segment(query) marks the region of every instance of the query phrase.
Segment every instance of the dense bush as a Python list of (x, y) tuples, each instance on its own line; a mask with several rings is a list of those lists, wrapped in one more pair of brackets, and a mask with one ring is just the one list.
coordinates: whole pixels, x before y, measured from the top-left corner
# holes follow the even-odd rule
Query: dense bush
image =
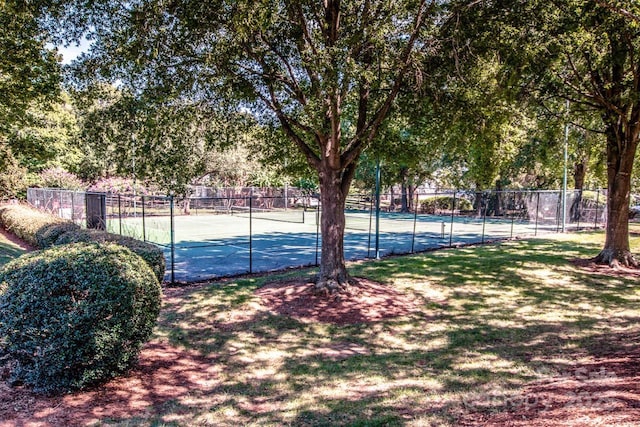
[(82, 228), (73, 222), (64, 221), (64, 222), (45, 225), (36, 231), (35, 235), (36, 247), (43, 249), (54, 245), (60, 236), (66, 233), (79, 231)]
[(35, 209), (25, 205), (6, 205), (0, 207), (0, 226), (14, 234), (21, 239), (35, 247), (39, 247), (37, 234), (39, 230), (49, 227), (66, 223), (67, 222), (57, 217)]
[(121, 245), (91, 243), (61, 246), (25, 255), (7, 264), (0, 274), (0, 288), (5, 290), (0, 296), (0, 336), (6, 340), (5, 350), (15, 361), (12, 377), (14, 381), (25, 382), (41, 392), (53, 392), (77, 389), (102, 382), (129, 369), (136, 362), (142, 343), (149, 339), (158, 316), (161, 302), (160, 286), (151, 270), (141, 258)]
[(115, 243), (128, 248), (139, 256), (150, 266), (159, 282), (162, 282), (165, 274), (166, 263), (163, 251), (158, 247), (152, 244), (140, 241), (130, 237), (119, 235), (97, 230), (78, 229), (60, 235), (55, 242), (55, 245), (62, 245), (72, 243), (84, 242)]
[(7, 205), (0, 207), (0, 225), (20, 238), (37, 248), (43, 249), (53, 245), (59, 245), (82, 242), (111, 242), (127, 247), (146, 261), (159, 281), (163, 281), (166, 265), (165, 258), (162, 250), (153, 244), (143, 242), (130, 237), (113, 234), (102, 231), (82, 229), (78, 226), (68, 221), (24, 205)]
[[(420, 210), (425, 213), (432, 214), (441, 213), (439, 212), (446, 211), (450, 212), (453, 208), (453, 203), (454, 199), (453, 196), (444, 195), (442, 196), (435, 196), (420, 200)], [(471, 203), (469, 200), (461, 198), (455, 198), (455, 209), (461, 211), (470, 210), (473, 208)]]

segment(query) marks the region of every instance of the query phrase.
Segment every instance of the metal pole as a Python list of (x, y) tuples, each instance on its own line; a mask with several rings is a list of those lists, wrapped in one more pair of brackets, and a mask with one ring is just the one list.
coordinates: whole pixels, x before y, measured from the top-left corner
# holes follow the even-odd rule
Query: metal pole
[(171, 284), (175, 283), (175, 234), (174, 211), (174, 199), (173, 195), (170, 195), (170, 236), (171, 258)]
[(381, 175), (380, 160), (378, 159), (376, 167), (376, 227), (375, 250), (375, 258), (378, 259), (380, 258), (379, 247), (379, 235), (380, 229), (379, 225), (380, 221), (380, 197)]
[(510, 238), (513, 239), (514, 222), (516, 213), (515, 214), (516, 208), (516, 193), (514, 192), (512, 193), (513, 197), (512, 207), (513, 211), (511, 215), (511, 223)]
[[(582, 190), (579, 190), (578, 194), (580, 199), (579, 198), (580, 203), (578, 203), (576, 208), (577, 210), (576, 214), (577, 220), (577, 231), (581, 230), (580, 229), (580, 223), (582, 207), (583, 199), (582, 194)], [(576, 193), (574, 191), (574, 198)]]
[(320, 200), (317, 201), (316, 212), (316, 242), (315, 261), (315, 265), (318, 266), (319, 264), (319, 249), (320, 227)]
[(568, 155), (568, 147), (569, 125), (568, 118), (569, 120), (569, 99), (566, 102), (566, 114), (564, 138), (564, 164), (563, 177), (562, 200), (562, 218), (561, 231), (564, 233), (566, 230), (566, 213), (567, 179)]
[(417, 211), (418, 201), (418, 194), (416, 194), (416, 202), (414, 208), (414, 220), (413, 229), (412, 240), (411, 253), (414, 253), (415, 241), (416, 233), (417, 215), (418, 209)]
[(145, 208), (145, 198), (143, 194), (141, 198), (142, 204), (142, 221), (143, 237), (143, 241), (147, 242), (146, 241), (146, 227)]
[(375, 194), (374, 194), (370, 201), (369, 207), (370, 211), (369, 224), (368, 243), (367, 258), (371, 258), (370, 254), (371, 248), (371, 236), (373, 224), (373, 215), (374, 207), (373, 209), (374, 202)]
[(75, 205), (74, 200), (75, 202), (75, 196), (76, 192), (72, 192), (71, 195), (71, 221), (74, 222), (75, 222)]
[(122, 195), (118, 194), (118, 207), (119, 225), (119, 234), (122, 235), (122, 221), (121, 202), (121, 196)]
[(535, 213), (535, 226), (534, 235), (537, 236), (538, 224), (539, 207), (540, 197), (540, 192), (537, 192), (536, 215)]
[(489, 204), (487, 200), (485, 200), (485, 195), (483, 194), (484, 209), (483, 216), (483, 223), (482, 230), (481, 243), (484, 243), (485, 239), (485, 235), (486, 219), (488, 206)]
[(597, 192), (596, 203), (594, 221), (594, 228), (597, 229), (598, 227), (598, 212), (599, 200), (600, 190), (598, 187)]
[(455, 209), (457, 192), (454, 192), (453, 195), (452, 205), (451, 216), (450, 233), (449, 246), (452, 247), (453, 230), (454, 218)]
[(252, 199), (253, 199), (252, 195), (252, 191), (251, 194), (249, 198), (249, 214), (250, 212), (249, 221), (249, 271), (251, 274), (253, 269), (252, 262), (252, 204), (253, 206)]

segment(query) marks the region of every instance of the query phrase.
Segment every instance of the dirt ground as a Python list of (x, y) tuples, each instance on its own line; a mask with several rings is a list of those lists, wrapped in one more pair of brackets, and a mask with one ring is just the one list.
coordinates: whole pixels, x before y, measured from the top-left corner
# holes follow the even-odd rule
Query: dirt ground
[[(175, 347), (167, 343), (154, 341), (146, 345), (141, 353), (139, 364), (129, 375), (111, 381), (96, 389), (55, 397), (36, 395), (24, 386), (10, 388), (5, 381), (9, 373), (7, 365), (0, 367), (0, 426), (74, 426), (91, 424), (106, 418), (118, 419), (152, 415), (157, 407), (187, 394), (193, 389), (210, 387), (218, 381), (218, 367), (214, 360), (192, 351)], [(638, 370), (639, 354), (607, 353), (605, 345), (603, 352), (595, 359), (576, 367), (572, 373), (529, 384), (518, 398), (503, 401), (503, 411), (495, 413), (479, 407), (470, 407), (460, 421), (460, 425), (517, 426), (549, 426), (553, 425), (574, 426), (640, 426), (640, 374)], [(294, 317), (305, 322), (332, 322), (338, 324), (368, 322), (408, 314), (418, 308), (415, 301), (391, 287), (359, 278), (350, 293), (339, 298), (328, 298), (315, 295), (309, 290), (310, 284), (294, 282), (273, 283), (257, 290), (264, 306), (275, 313)], [(171, 301), (190, 289), (171, 288), (166, 290), (165, 299)], [(599, 267), (585, 263), (575, 262), (583, 268), (599, 271)], [(639, 335), (627, 338), (638, 343)], [(637, 271), (618, 273), (635, 275)]]

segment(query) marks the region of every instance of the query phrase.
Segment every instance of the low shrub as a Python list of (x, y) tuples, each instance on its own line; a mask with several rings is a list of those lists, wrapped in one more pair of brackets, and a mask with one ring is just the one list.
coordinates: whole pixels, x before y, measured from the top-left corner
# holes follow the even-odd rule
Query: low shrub
[(44, 212), (37, 210), (25, 205), (16, 204), (0, 206), (0, 226), (12, 233), (24, 241), (35, 247), (40, 247), (38, 241), (37, 234), (39, 230), (56, 225), (67, 223), (62, 219)]
[(55, 245), (57, 246), (70, 243), (87, 242), (93, 241), (101, 243), (111, 242), (127, 247), (146, 261), (153, 271), (159, 282), (163, 281), (166, 267), (166, 263), (163, 251), (157, 246), (128, 237), (97, 230), (82, 229), (76, 224), (30, 207), (25, 205), (8, 205), (0, 207), (0, 225), (34, 247), (42, 249)]
[[(435, 196), (420, 200), (420, 209), (422, 213), (435, 214), (444, 211), (450, 212), (453, 209), (454, 197), (447, 195), (443, 195), (441, 196)], [(469, 200), (462, 198), (455, 198), (455, 209), (461, 211), (471, 210), (473, 207)]]
[(58, 238), (65, 233), (74, 232), (81, 230), (81, 227), (74, 223), (66, 221), (63, 222), (46, 225), (36, 231), (35, 235), (36, 247), (43, 249), (54, 245)]
[(78, 389), (100, 383), (126, 371), (136, 362), (142, 344), (150, 338), (158, 316), (161, 302), (161, 288), (149, 266), (138, 256), (125, 247), (112, 244), (83, 243), (56, 247), (27, 254), (7, 264), (0, 273), (0, 288), (5, 290), (0, 296), (0, 336), (6, 341), (5, 351), (14, 361), (12, 380), (32, 385), (35, 391), (48, 393)]
[(163, 251), (155, 245), (137, 240), (133, 238), (97, 230), (82, 229), (78, 229), (59, 235), (54, 245), (62, 245), (72, 243), (85, 242), (114, 243), (126, 247), (141, 257), (151, 268), (159, 282), (163, 282), (166, 265), (165, 257)]

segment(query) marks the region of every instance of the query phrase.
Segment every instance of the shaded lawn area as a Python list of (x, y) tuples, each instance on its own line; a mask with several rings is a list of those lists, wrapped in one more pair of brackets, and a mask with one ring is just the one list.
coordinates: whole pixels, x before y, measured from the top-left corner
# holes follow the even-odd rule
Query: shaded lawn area
[[(300, 321), (272, 313), (253, 292), (263, 284), (302, 275), (313, 275), (313, 271), (223, 281), (181, 289), (168, 289), (155, 337), (142, 353), (140, 367), (128, 376), (94, 390), (55, 398), (37, 398), (25, 391), (0, 388), (0, 394), (23, 393), (30, 406), (23, 421), (50, 422), (63, 419), (67, 423), (111, 425), (409, 425), (529, 425), (567, 422), (566, 408), (577, 417), (575, 425), (592, 425), (595, 417), (606, 424), (623, 424), (627, 416), (639, 418), (640, 406), (635, 369), (630, 373), (628, 363), (637, 366), (640, 310), (640, 291), (637, 276), (605, 275), (575, 267), (571, 259), (593, 257), (604, 242), (602, 233), (585, 233), (478, 247), (473, 247), (353, 264), (351, 274), (389, 284), (418, 300), (421, 310), (402, 317), (363, 324), (342, 326)], [(632, 246), (637, 253), (640, 237), (632, 237)], [(608, 387), (612, 380), (625, 391)], [(59, 418), (70, 412), (76, 418)], [(551, 392), (544, 387), (555, 383)]]
[(15, 238), (13, 238), (3, 230), (0, 227), (0, 267), (4, 266), (8, 262), (18, 257), (26, 252), (24, 245), (20, 245), (17, 243)]

